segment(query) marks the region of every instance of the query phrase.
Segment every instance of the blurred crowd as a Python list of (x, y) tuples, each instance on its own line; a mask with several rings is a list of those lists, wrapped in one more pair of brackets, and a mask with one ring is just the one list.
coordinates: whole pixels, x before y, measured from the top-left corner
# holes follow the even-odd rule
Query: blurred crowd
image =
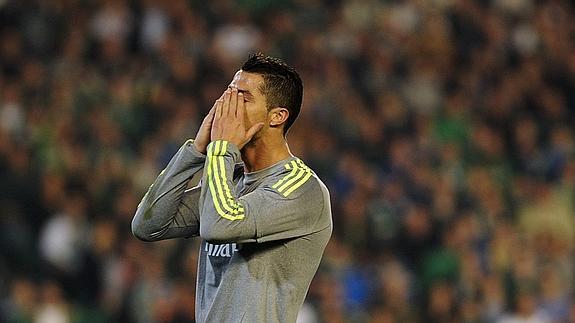
[(142, 243), (131, 235), (130, 222), (141, 196), (180, 145), (194, 135), (202, 119), (248, 54), (255, 50), (280, 57), (298, 69), (304, 82), (305, 96), (301, 115), (287, 137), (293, 152), (314, 169), (330, 188), (335, 231), (299, 316), (299, 322), (575, 322), (575, 138), (575, 8), (568, 0), (177, 0), (165, 1), (143, 0), (6, 0), (0, 2), (0, 322), (193, 322), (198, 238)]

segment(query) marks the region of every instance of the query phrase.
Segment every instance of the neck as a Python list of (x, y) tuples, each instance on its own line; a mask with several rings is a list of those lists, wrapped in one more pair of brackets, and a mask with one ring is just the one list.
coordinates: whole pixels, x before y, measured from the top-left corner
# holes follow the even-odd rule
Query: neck
[(254, 172), (268, 167), (292, 155), (284, 138), (272, 137), (260, 137), (242, 148), (241, 152), (244, 165), (245, 172)]

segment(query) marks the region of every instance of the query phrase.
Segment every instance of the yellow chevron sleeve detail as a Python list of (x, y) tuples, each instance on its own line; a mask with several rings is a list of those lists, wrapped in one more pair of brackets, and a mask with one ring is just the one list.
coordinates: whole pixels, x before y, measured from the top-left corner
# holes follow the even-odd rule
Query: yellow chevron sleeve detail
[(294, 180), (290, 187), (288, 183), (284, 184), (285, 188), (283, 187), (279, 190), (282, 195), (286, 197), (288, 196), (294, 191), (300, 187), (307, 182), (312, 175), (313, 174), (310, 168), (305, 165), (300, 159), (295, 160), (301, 170), (300, 174), (303, 176), (299, 176), (297, 180)]
[[(233, 208), (228, 205), (222, 184), (222, 179), (227, 187), (227, 182), (225, 176), (225, 169), (222, 175), (221, 169), (224, 169), (222, 153), (225, 153), (227, 146), (227, 141), (217, 141), (208, 147), (208, 184), (216, 212), (222, 217), (231, 220), (240, 220), (244, 218), (244, 210), (241, 205)], [(218, 159), (222, 159), (220, 172), (218, 172)]]
[(304, 169), (298, 165), (297, 170), (297, 175), (291, 178), (278, 188), (278, 191), (281, 193), (287, 188), (302, 177), (303, 177), (305, 173), (305, 169)]
[(237, 204), (233, 197), (232, 197), (230, 189), (227, 183), (226, 171), (224, 161), (224, 157), (220, 156), (226, 153), (227, 146), (227, 142), (225, 141), (223, 142), (222, 153), (217, 158), (219, 163), (220, 175), (221, 182), (223, 189), (225, 195), (224, 198), (230, 206), (234, 209), (238, 209), (243, 208), (242, 206)]
[(306, 170), (306, 174), (301, 180), (296, 183), (282, 194), (286, 197), (288, 196), (294, 191), (301, 186), (306, 183), (311, 176), (312, 174), (310, 170)]
[(291, 172), (287, 175), (281, 179), (272, 186), (272, 188), (276, 189), (281, 185), (287, 180), (296, 175), (298, 167), (295, 161), (291, 161), (291, 165), (290, 167), (290, 163), (286, 164), (284, 167), (289, 170), (291, 167)]
[[(221, 183), (220, 177), (220, 173), (218, 170), (218, 166), (219, 156), (221, 153), (223, 146), (221, 141), (214, 141), (215, 149), (214, 153), (211, 157), (211, 165), (213, 168), (213, 173), (212, 179), (215, 184), (216, 192), (216, 197), (221, 203), (222, 208), (226, 211), (232, 213), (234, 210), (228, 206), (227, 202), (226, 202)], [(237, 211), (234, 213), (237, 214)]]

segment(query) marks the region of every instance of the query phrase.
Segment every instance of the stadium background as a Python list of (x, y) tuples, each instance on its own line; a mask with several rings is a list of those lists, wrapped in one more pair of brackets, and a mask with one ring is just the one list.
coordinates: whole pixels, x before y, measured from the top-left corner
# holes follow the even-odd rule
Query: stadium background
[(182, 142), (194, 135), (201, 120), (249, 52), (255, 49), (284, 58), (301, 72), (305, 87), (304, 109), (288, 137), (292, 150), (313, 168), (331, 189), (335, 230), (301, 313), (300, 322), (488, 322), (526, 317), (557, 322), (575, 321), (574, 284), (574, 197), (575, 169), (573, 127), (575, 104), (575, 13), (570, 1), (546, 0), (386, 0), (265, 0), (163, 1), (141, 0), (0, 1), (0, 322), (189, 322), (193, 320), (197, 239), (179, 240), (151, 244), (138, 241), (130, 235), (130, 220), (143, 193)]

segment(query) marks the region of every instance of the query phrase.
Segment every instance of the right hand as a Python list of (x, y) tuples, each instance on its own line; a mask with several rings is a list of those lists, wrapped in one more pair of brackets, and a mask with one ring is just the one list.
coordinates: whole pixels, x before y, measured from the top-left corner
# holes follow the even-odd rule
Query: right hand
[(223, 101), (217, 100), (215, 107), (216, 107), (213, 119), (211, 138), (213, 141), (224, 140), (236, 145), (240, 150), (252, 139), (255, 134), (263, 128), (264, 122), (259, 122), (254, 125), (251, 125), (249, 129), (246, 129), (245, 118), (246, 112), (243, 94), (236, 89), (229, 89), (224, 94)]
[[(203, 120), (196, 135), (194, 142), (195, 147), (200, 153), (205, 154), (207, 153), (207, 147), (210, 142), (211, 131), (216, 105), (218, 101), (216, 102), (209, 112)], [(223, 96), (217, 100), (221, 100)]]

